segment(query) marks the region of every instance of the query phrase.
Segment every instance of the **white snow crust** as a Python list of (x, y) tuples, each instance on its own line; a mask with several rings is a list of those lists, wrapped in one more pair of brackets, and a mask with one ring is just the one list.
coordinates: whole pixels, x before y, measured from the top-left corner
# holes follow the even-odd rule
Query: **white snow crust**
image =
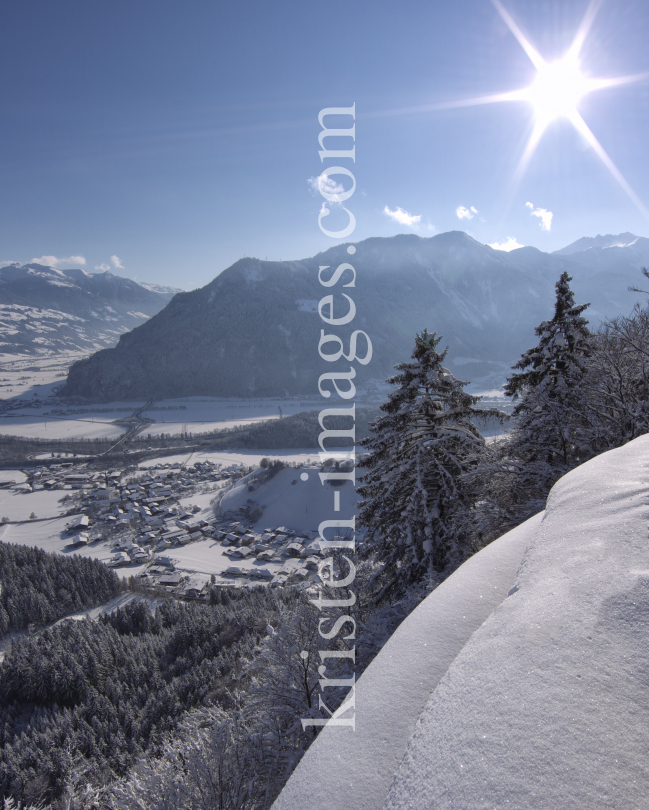
[[(319, 468), (301, 471), (294, 468), (285, 468), (279, 472), (268, 482), (253, 493), (248, 492), (248, 479), (243, 479), (225, 494), (221, 502), (221, 507), (224, 512), (228, 510), (235, 512), (251, 498), (260, 504), (264, 511), (263, 515), (255, 525), (255, 530), (260, 531), (266, 526), (273, 527), (282, 526), (297, 530), (316, 530), (322, 521), (334, 519), (348, 520), (358, 513), (357, 505), (358, 497), (351, 481), (344, 482), (343, 486), (334, 488), (327, 484), (323, 485), (319, 478)], [(334, 499), (336, 492), (340, 500), (340, 508), (338, 512), (334, 511)], [(301, 475), (309, 476), (306, 481), (302, 480)]]
[[(342, 810), (347, 807), (393, 810), (474, 810), (490, 808), (595, 810), (646, 807), (649, 793), (649, 743), (647, 733), (649, 701), (649, 559), (649, 435), (600, 456), (563, 477), (550, 492), (546, 510), (469, 560), (403, 623), (358, 682), (356, 702), (356, 733), (341, 727), (325, 728), (303, 759), (273, 807)], [(468, 634), (460, 599), (470, 599), (475, 579), (492, 555), (517, 538), (528, 546), (517, 574), (511, 560), (509, 597), (500, 592), (478, 628)], [(438, 635), (436, 622), (445, 604), (445, 590), (458, 589), (458, 601), (442, 621), (448, 641)], [(422, 670), (442, 669), (423, 702), (413, 684), (423, 680)], [(404, 753), (402, 714), (415, 729)], [(454, 642), (458, 652), (446, 666), (439, 663)], [(428, 638), (424, 656), (415, 638)]]
[(356, 689), (356, 731), (343, 727), (325, 727), (305, 755), (274, 805), (272, 810), (341, 810), (348, 807), (357, 810), (375, 810), (382, 807), (393, 776), (428, 698), (470, 636), (505, 597), (513, 582), (525, 549), (542, 518), (539, 514), (479, 552), (437, 588), (406, 618), (359, 680)]

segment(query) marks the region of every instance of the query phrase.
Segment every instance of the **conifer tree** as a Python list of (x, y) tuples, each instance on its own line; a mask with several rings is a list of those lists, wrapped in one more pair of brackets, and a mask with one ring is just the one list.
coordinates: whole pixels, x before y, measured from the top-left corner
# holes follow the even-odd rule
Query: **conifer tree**
[[(525, 352), (513, 368), (522, 370), (508, 378), (504, 393), (518, 401), (514, 409), (517, 425), (512, 437), (512, 449), (519, 458), (548, 465), (556, 471), (564, 472), (594, 454), (593, 433), (585, 416), (581, 401), (584, 393), (579, 390), (587, 370), (587, 361), (591, 353), (591, 335), (587, 327), (588, 322), (581, 314), (590, 304), (574, 305), (574, 294), (569, 285), (571, 278), (565, 271), (557, 282), (555, 312), (551, 321), (544, 321), (534, 330), (540, 340), (537, 346)], [(547, 472), (550, 478), (556, 477), (556, 473)]]
[(358, 465), (367, 470), (358, 489), (361, 499), (359, 522), (368, 529), (368, 541), (382, 563), (388, 582), (384, 590), (400, 590), (409, 583), (423, 580), (427, 575), (432, 581), (439, 580), (441, 574), (460, 562), (466, 554), (468, 541), (454, 520), (463, 503), (462, 477), (484, 444), (484, 439), (471, 420), (476, 417), (501, 416), (497, 411), (481, 411), (475, 407), (480, 398), (465, 393), (463, 385), (442, 365), (448, 350), (440, 352), (436, 349), (441, 339), (425, 330), (417, 336), (411, 361), (395, 366), (398, 373), (388, 381), (397, 387), (381, 407), (385, 414), (370, 425), (371, 436), (359, 443), (370, 452)]

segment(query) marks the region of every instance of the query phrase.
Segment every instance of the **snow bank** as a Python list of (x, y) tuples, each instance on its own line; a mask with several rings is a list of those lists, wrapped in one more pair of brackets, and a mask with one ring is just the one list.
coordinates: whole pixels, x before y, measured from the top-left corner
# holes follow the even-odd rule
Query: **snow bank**
[(470, 636), (505, 597), (512, 585), (525, 549), (543, 516), (538, 515), (475, 555), (433, 592), (401, 625), (359, 680), (356, 690), (356, 732), (344, 727), (324, 728), (316, 741), (309, 749), (273, 807), (278, 810), (342, 810), (347, 807), (357, 810), (375, 810), (382, 807), (393, 776), (428, 698)]
[[(649, 546), (647, 542), (649, 435), (586, 463), (560, 480), (551, 492), (545, 512), (497, 541), (463, 566), (404, 622), (358, 682), (356, 704), (357, 734), (342, 728), (324, 729), (273, 806), (278, 810), (307, 807), (313, 810), (341, 810), (346, 807), (398, 810), (504, 808), (644, 808), (649, 790), (649, 765), (646, 729), (649, 698)], [(513, 552), (508, 556), (511, 588), (505, 600), (501, 589), (484, 615), (484, 622), (471, 634), (460, 599), (469, 600), (481, 569), (486, 573), (489, 557), (517, 540), (528, 547), (517, 575)], [(401, 759), (407, 727), (417, 725)], [(424, 655), (416, 638), (426, 638)], [(428, 701), (415, 688), (420, 680)], [(447, 637), (438, 635), (440, 621)], [(507, 580), (504, 562), (499, 574)], [(455, 588), (457, 601), (449, 600)]]
[(618, 449), (609, 452), (571, 472), (556, 484), (549, 497), (545, 516), (524, 559), (512, 596), (504, 601), (467, 644), (429, 700), (389, 794), (386, 808), (547, 808), (578, 808), (647, 807), (649, 772), (646, 713), (649, 706), (649, 547), (647, 543), (649, 435)]

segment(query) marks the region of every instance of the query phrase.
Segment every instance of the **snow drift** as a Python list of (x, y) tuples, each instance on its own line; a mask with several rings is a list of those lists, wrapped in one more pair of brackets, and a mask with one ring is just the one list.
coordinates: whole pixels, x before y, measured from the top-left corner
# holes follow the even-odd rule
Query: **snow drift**
[(342, 810), (346, 807), (394, 810), (434, 808), (600, 808), (645, 806), (649, 787), (647, 721), (649, 674), (649, 545), (647, 541), (649, 436), (643, 436), (622, 448), (605, 453), (564, 476), (551, 491), (546, 510), (473, 557), (431, 595), (405, 621), (359, 680), (356, 699), (356, 733), (346, 728), (325, 728), (303, 759), (273, 807), (277, 809)]

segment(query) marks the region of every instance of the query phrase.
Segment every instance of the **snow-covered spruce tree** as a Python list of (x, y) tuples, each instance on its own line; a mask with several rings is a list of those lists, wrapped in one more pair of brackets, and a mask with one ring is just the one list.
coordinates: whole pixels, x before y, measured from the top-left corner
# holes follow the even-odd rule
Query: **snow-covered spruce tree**
[(504, 390), (507, 395), (518, 401), (514, 409), (516, 426), (512, 434), (510, 449), (516, 457), (528, 463), (538, 463), (546, 469), (537, 471), (549, 481), (595, 454), (596, 432), (586, 415), (582, 403), (584, 394), (582, 386), (591, 352), (591, 334), (582, 313), (590, 304), (575, 305), (573, 293), (569, 285), (571, 277), (564, 271), (556, 285), (556, 300), (554, 316), (551, 321), (544, 321), (534, 330), (540, 340), (537, 346), (524, 353), (514, 368), (521, 371), (509, 377)]
[(461, 479), (484, 445), (484, 440), (471, 419), (502, 415), (495, 411), (481, 411), (475, 407), (480, 398), (465, 393), (463, 385), (442, 365), (447, 352), (436, 350), (441, 339), (425, 330), (417, 336), (411, 361), (396, 365), (398, 373), (388, 381), (398, 387), (380, 408), (386, 413), (370, 425), (371, 436), (359, 443), (370, 452), (358, 464), (364, 471), (358, 490), (361, 497), (359, 523), (368, 529), (367, 546), (383, 565), (384, 593), (402, 591), (411, 583), (429, 579), (431, 583), (438, 581), (444, 573), (456, 566), (467, 554), (471, 541), (454, 518), (465, 507)]

